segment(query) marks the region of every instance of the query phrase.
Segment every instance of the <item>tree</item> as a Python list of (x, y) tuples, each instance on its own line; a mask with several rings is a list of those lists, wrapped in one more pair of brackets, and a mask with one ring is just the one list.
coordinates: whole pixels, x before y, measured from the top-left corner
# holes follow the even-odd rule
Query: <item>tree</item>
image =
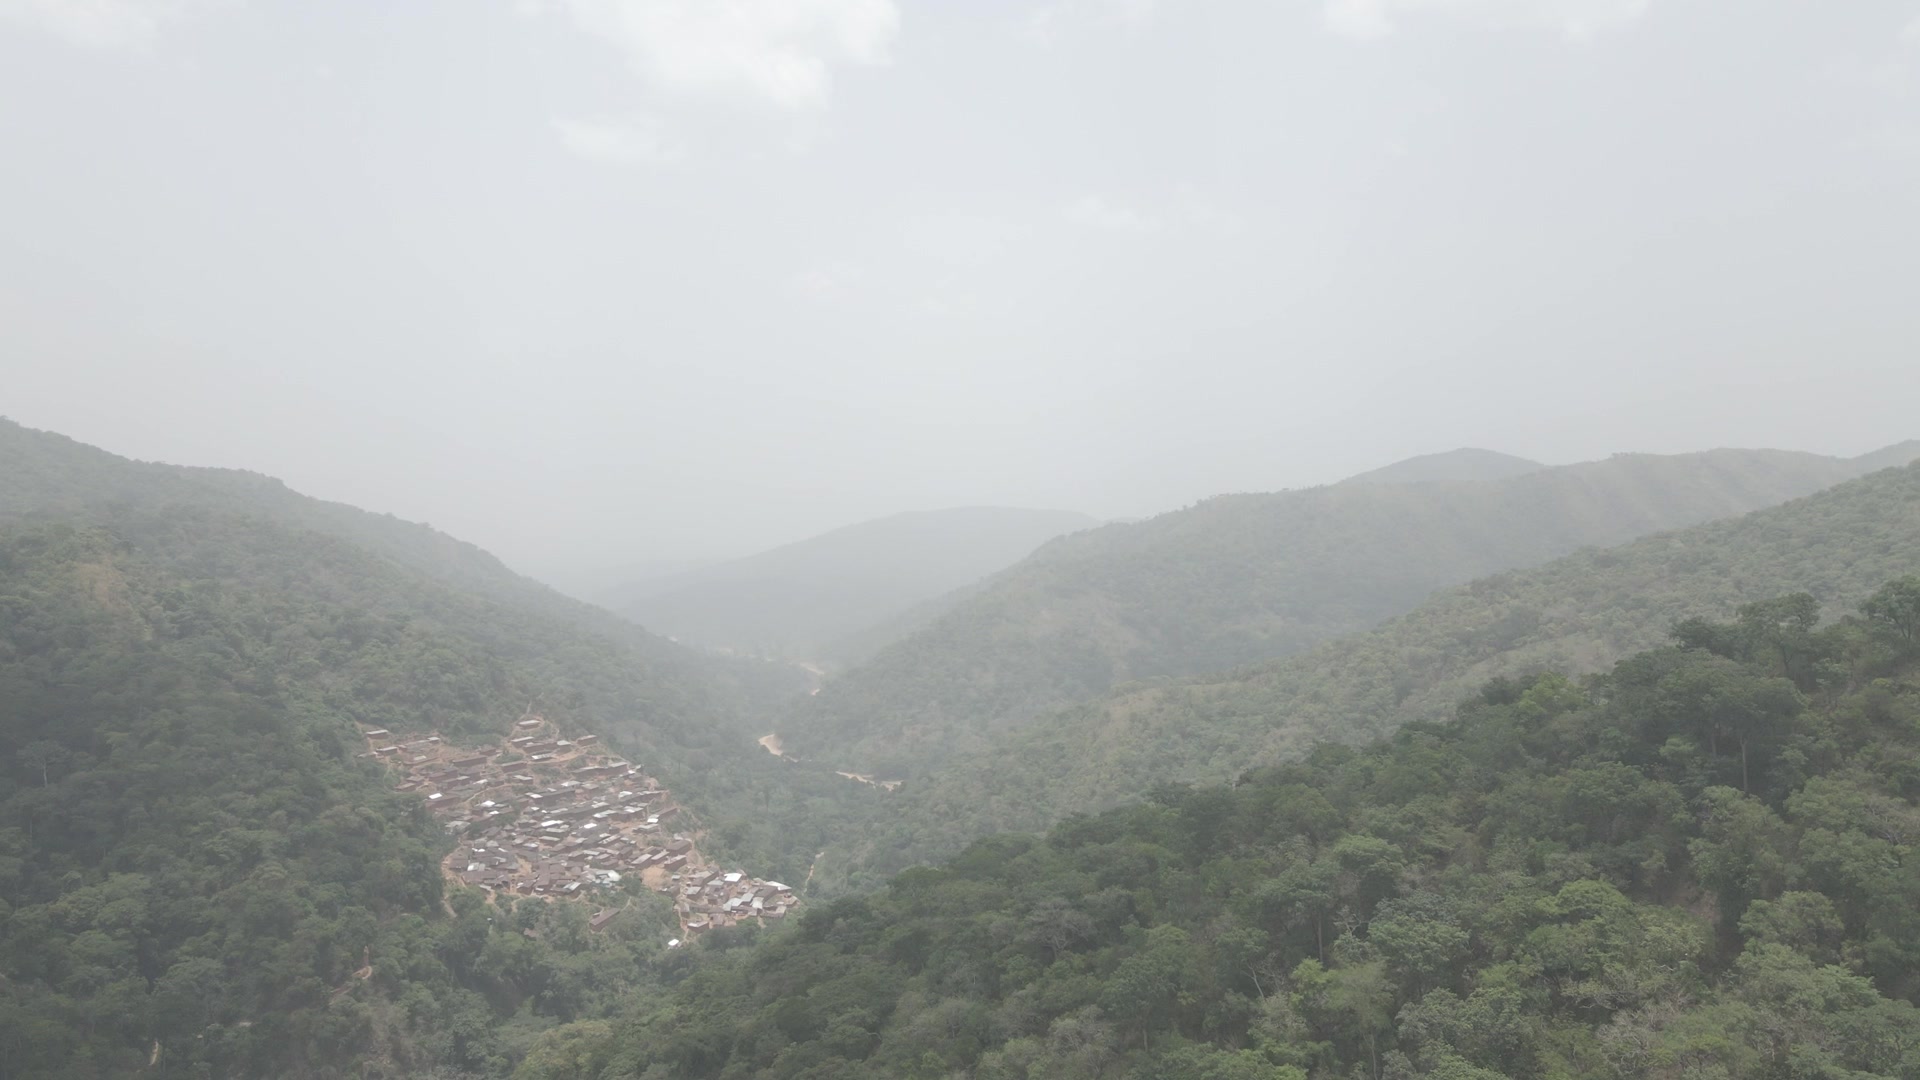
[(1738, 921), (1741, 935), (1753, 943), (1783, 945), (1794, 949), (1818, 963), (1829, 964), (1839, 961), (1839, 947), (1845, 935), (1845, 927), (1831, 901), (1821, 893), (1808, 891), (1788, 891), (1771, 900), (1757, 899), (1752, 901)]
[(1417, 998), (1438, 978), (1460, 962), (1469, 938), (1468, 932), (1460, 926), (1450, 905), (1434, 893), (1423, 893), (1384, 902), (1367, 928), (1367, 940), (1397, 976), (1411, 997)]
[(1920, 648), (1920, 575), (1910, 575), (1887, 583), (1860, 605), (1861, 612), (1873, 625), (1898, 643), (1903, 651), (1910, 654)]
[(1784, 886), (1789, 869), (1786, 853), (1792, 834), (1783, 821), (1762, 801), (1725, 787), (1708, 788), (1701, 797), (1701, 835), (1689, 843), (1699, 881), (1716, 892), (1720, 914), (1723, 920), (1738, 922), (1752, 901), (1778, 895)]
[(1764, 654), (1777, 660), (1779, 674), (1805, 688), (1816, 658), (1814, 633), (1819, 621), (1819, 604), (1812, 595), (1802, 592), (1744, 605), (1737, 610), (1736, 622), (1745, 636), (1755, 659)]
[(1104, 1012), (1126, 1022), (1148, 1045), (1151, 1029), (1169, 1019), (1175, 996), (1183, 984), (1190, 961), (1191, 943), (1189, 935), (1177, 926), (1161, 925), (1147, 931), (1141, 948), (1122, 962), (1107, 981), (1099, 1002)]
[(1785, 733), (1806, 705), (1795, 687), (1787, 679), (1765, 677), (1735, 662), (1714, 656), (1695, 660), (1665, 676), (1659, 683), (1658, 694), (1664, 712), (1691, 728), (1705, 741), (1709, 754), (1718, 757), (1722, 744), (1730, 742), (1738, 749), (1741, 791), (1751, 790), (1751, 750), (1759, 744)]
[(23, 760), (38, 773), (42, 788), (50, 786), (50, 769), (63, 764), (68, 761), (71, 755), (69, 749), (57, 742), (46, 740), (37, 740), (27, 744), (21, 751)]

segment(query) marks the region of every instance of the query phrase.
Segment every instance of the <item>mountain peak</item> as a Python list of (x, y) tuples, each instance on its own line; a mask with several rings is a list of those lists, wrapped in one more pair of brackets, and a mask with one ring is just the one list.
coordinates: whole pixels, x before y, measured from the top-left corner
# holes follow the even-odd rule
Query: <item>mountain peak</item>
[(1488, 449), (1465, 447), (1448, 451), (1417, 456), (1347, 478), (1342, 484), (1390, 484), (1436, 482), (1465, 482), (1498, 480), (1538, 471), (1546, 467), (1543, 463)]

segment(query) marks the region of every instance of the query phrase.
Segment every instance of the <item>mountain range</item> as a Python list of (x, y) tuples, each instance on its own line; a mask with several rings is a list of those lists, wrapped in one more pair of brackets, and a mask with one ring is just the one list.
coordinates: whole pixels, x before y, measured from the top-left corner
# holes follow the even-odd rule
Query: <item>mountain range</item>
[[(1621, 454), (1603, 461), (1523, 471), (1511, 460), (1472, 453), (1438, 472), (1469, 475), (1491, 462), (1499, 478), (1350, 483), (1269, 494), (1225, 495), (1141, 522), (1103, 527), (1058, 539), (983, 583), (922, 627), (832, 680), (782, 718), (778, 730), (789, 753), (850, 770), (899, 778), (927, 773), (953, 753), (982, 749), (1046, 710), (1137, 680), (1223, 670), (1297, 653), (1408, 611), (1437, 589), (1575, 552), (1765, 507), (1853, 478), (1883, 462), (1919, 456), (1911, 445), (1855, 460), (1775, 450), (1724, 450), (1678, 455)], [(1431, 462), (1405, 470), (1427, 476)]]
[(1373, 629), (1325, 643), (1311, 651), (1217, 675), (1148, 680), (1049, 714), (900, 788), (886, 828), (872, 834), (871, 849), (835, 851), (843, 871), (865, 880), (953, 852), (983, 832), (1036, 830), (1068, 816), (1136, 798), (1155, 784), (1172, 780), (1227, 781), (1251, 767), (1291, 760), (1321, 741), (1362, 742), (1415, 722), (1442, 719), (1487, 680), (1544, 672), (1587, 673), (1665, 641), (1676, 622), (1690, 616), (1725, 617), (1742, 605), (1789, 593), (1807, 593), (1828, 615), (1849, 612), (1885, 580), (1920, 573), (1920, 463), (1881, 471), (1775, 507), (1647, 537), (1617, 547), (1591, 549), (1442, 591), (1412, 610)]
[[(1877, 628), (1842, 620), (1812, 639), (1800, 621), (1849, 613), (1920, 561), (1920, 444), (1848, 460), (1774, 451), (1726, 451), (1543, 467), (1480, 452), (1436, 456), (1309, 491), (1224, 496), (1142, 522), (1066, 531), (1009, 567), (896, 608), (843, 639), (882, 646), (815, 696), (795, 664), (695, 650), (515, 574), (482, 550), (424, 526), (306, 497), (259, 474), (142, 463), (0, 420), (0, 819), (0, 1035), (9, 1075), (527, 1076), (711, 1075), (728, 1055), (844, 1074), (884, 1036), (871, 1076), (976, 1058), (989, 1070), (1041, 1046), (1021, 1032), (1060, 1002), (1098, 1001), (1140, 1036), (1135, 1062), (1162, 1075), (1303, 1075), (1235, 1044), (1262, 994), (1313, 1020), (1312, 971), (1261, 959), (1260, 934), (1321, 956), (1349, 1001), (1381, 970), (1412, 1004), (1428, 976), (1379, 966), (1371, 939), (1339, 943), (1334, 895), (1359, 912), (1437, 875), (1484, 872), (1554, 926), (1566, 877), (1594, 876), (1564, 845), (1626, 796), (1602, 755), (1626, 753), (1674, 787), (1659, 811), (1714, 844), (1718, 819), (1679, 809), (1747, 779), (1747, 758), (1649, 730), (1634, 744), (1617, 724), (1693, 724), (1686, 713), (1608, 697), (1612, 685), (1661, 685), (1669, 648), (1606, 683), (1575, 680), (1667, 639), (1679, 619), (1738, 617), (1691, 626), (1683, 690), (1726, 685), (1741, 704), (1793, 702), (1767, 664), (1800, 681), (1809, 702), (1790, 741), (1761, 742), (1753, 771), (1773, 800), (1881, 770), (1872, 790), (1802, 815), (1873, 837), (1902, 820), (1908, 682), (1875, 687), (1908, 593), (1894, 593)], [(482, 894), (440, 872), (458, 841), (365, 752), (364, 727), (490, 740), (531, 709), (572, 734), (593, 733), (670, 786), (705, 854), (794, 884), (804, 903), (791, 931), (714, 930), (698, 949), (673, 949), (675, 901), (635, 880), (607, 898), (617, 922), (588, 924), (589, 906)], [(1493, 828), (1508, 810), (1426, 789), (1468, 757), (1488, 790), (1526, 791), (1536, 768), (1514, 754), (1555, 741), (1572, 790), (1599, 792), (1587, 818), (1562, 802), (1519, 814), (1545, 830), (1529, 849), (1480, 852), (1462, 830)], [(1895, 879), (1832, 886), (1859, 971), (1909, 970)], [(1212, 1002), (1164, 1046), (1133, 1006), (1148, 958), (1204, 960), (1180, 1000)], [(1063, 1069), (1088, 1046), (1121, 1045), (1078, 1003), (1041, 1048)], [(1645, 904), (1702, 904), (1640, 875), (1656, 861), (1603, 844), (1592, 849)], [(1694, 868), (1668, 853), (1690, 888), (1746, 902), (1712, 856)], [(897, 765), (907, 781), (893, 792), (834, 773)], [(1509, 955), (1502, 916), (1484, 925), (1480, 961)], [(978, 519), (920, 521), (942, 550)], [(1326, 1056), (1366, 1053), (1366, 1039), (1335, 1024)], [(1898, 1049), (1847, 1054), (1842, 1039), (1822, 1052), (1881, 1068)], [(1460, 704), (1494, 728), (1436, 729)], [(793, 758), (754, 745), (777, 719)], [(1231, 985), (1202, 974), (1241, 944)], [(909, 1048), (945, 1038), (973, 1041), (931, 1058)], [(1391, 749), (1331, 750), (1401, 731)], [(1799, 591), (1776, 615), (1741, 607)], [(1465, 855), (1451, 868), (1423, 821)], [(1767, 633), (1816, 659), (1790, 665)], [(857, 529), (845, 552), (888, 542)], [(1045, 966), (1052, 990), (1020, 991)]]

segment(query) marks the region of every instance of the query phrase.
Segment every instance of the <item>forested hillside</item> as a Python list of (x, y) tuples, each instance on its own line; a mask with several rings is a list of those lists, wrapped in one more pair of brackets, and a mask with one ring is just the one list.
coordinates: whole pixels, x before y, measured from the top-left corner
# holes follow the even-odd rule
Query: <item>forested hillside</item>
[(532, 615), (559, 633), (578, 636), (637, 658), (629, 677), (645, 686), (648, 699), (681, 705), (716, 722), (738, 722), (743, 733), (759, 725), (758, 717), (806, 685), (802, 675), (782, 665), (709, 657), (672, 644), (594, 606), (579, 602), (514, 572), (484, 550), (423, 525), (301, 495), (274, 478), (236, 470), (192, 468), (129, 460), (50, 432), (34, 431), (0, 418), (0, 525), (42, 522), (85, 523), (103, 520), (103, 515), (139, 510), (172, 512), (190, 506), (228, 519), (270, 522), (301, 533), (308, 531), (349, 543), (356, 550), (417, 577), (450, 587), (479, 612), (491, 601), (500, 623)]
[[(359, 724), (453, 736), (501, 732), (532, 705), (569, 732), (594, 732), (673, 787), (710, 852), (798, 882), (827, 838), (845, 835), (879, 791), (771, 758), (753, 745), (767, 700), (786, 686), (784, 668), (714, 663), (511, 575), (479, 552), (417, 526), (304, 501), (274, 484), (140, 466), (52, 437), (6, 429), (0, 528), (0, 794), (0, 1076), (43, 1077), (160, 1076), (504, 1075), (543, 1027), (600, 1015), (651, 977), (649, 965), (677, 924), (648, 891), (607, 897), (626, 910), (605, 934), (588, 935), (582, 905), (527, 901), (488, 909), (474, 894), (444, 888), (437, 860), (455, 844), (364, 753)], [(474, 554), (464, 568), (428, 573), (415, 561)]]
[[(290, 611), (315, 604), (341, 617), (313, 632), (331, 652), (327, 661), (297, 668), (298, 676), (350, 693), (351, 717), (406, 732), (440, 726), (456, 731), (494, 730), (532, 704), (566, 724), (601, 733), (650, 766), (693, 806), (710, 811), (717, 852), (755, 858), (770, 873), (805, 874), (808, 857), (828, 835), (846, 788), (827, 771), (783, 767), (753, 746), (777, 704), (804, 689), (805, 675), (784, 664), (704, 655), (661, 639), (601, 609), (576, 601), (514, 573), (479, 548), (415, 523), (309, 498), (259, 474), (134, 462), (59, 436), (0, 421), (0, 524), (102, 527), (139, 558), (162, 563), (184, 586), (236, 595), (277, 594)], [(287, 631), (268, 620), (244, 631), (280, 643)], [(777, 822), (760, 812), (791, 793), (796, 807)]]
[(1278, 763), (1322, 740), (1356, 741), (1377, 737), (1405, 723), (1442, 717), (1482, 680), (1548, 670), (1589, 673), (1662, 640), (1674, 621), (1696, 613), (1728, 615), (1739, 605), (1788, 591), (1810, 593), (1829, 613), (1848, 610), (1884, 579), (1920, 571), (1920, 464), (1881, 472), (1775, 508), (1637, 541), (1618, 548), (1588, 551), (1451, 590), (1375, 630), (1327, 644), (1313, 652), (1220, 676), (1124, 687), (1108, 697), (1048, 715), (989, 751), (966, 756), (900, 790), (890, 821), (867, 851), (829, 854), (835, 872), (887, 872), (953, 852), (988, 830), (1039, 830), (1073, 812), (1111, 805), (1166, 779), (1224, 780), (1254, 763)]
[(804, 678), (779, 665), (729, 661), (679, 648), (599, 608), (574, 600), (507, 568), (489, 552), (424, 525), (302, 495), (272, 477), (239, 470), (186, 467), (129, 460), (55, 433), (32, 430), (0, 417), (0, 525), (31, 521), (86, 521), (108, 508), (164, 509), (191, 506), (233, 515), (255, 517), (347, 541), (362, 551), (463, 592), (534, 612), (596, 636), (612, 638), (644, 655), (668, 696), (680, 692), (666, 685), (727, 685), (745, 697), (751, 711), (759, 712), (803, 688)]
[(885, 634), (886, 627), (915, 607), (1007, 567), (1052, 538), (1099, 524), (1096, 519), (1073, 512), (987, 507), (900, 514), (847, 527), (756, 555), (610, 590), (606, 605), (656, 632), (699, 645), (801, 661), (840, 661), (858, 646), (849, 642)]
[(1275, 494), (1223, 496), (1140, 523), (1109, 526), (1050, 543), (923, 628), (801, 702), (779, 727), (789, 753), (891, 778), (926, 774), (953, 753), (984, 748), (1039, 713), (1134, 680), (1209, 672), (1293, 654), (1411, 609), (1436, 589), (1573, 552), (1776, 504), (1856, 476), (1856, 462), (1797, 453), (1729, 450), (1677, 456), (1628, 455), (1485, 482), (1359, 483)]
[[(746, 724), (724, 694), (662, 681), (621, 643), (449, 589), (329, 537), (191, 507), (165, 511), (101, 510), (90, 525), (31, 525), (0, 531), (0, 743), (14, 748), (0, 775), (0, 902), (8, 912), (0, 1041), (16, 1049), (9, 1076), (124, 1075), (157, 1045), (165, 1074), (332, 1076), (352, 1062), (388, 1062), (390, 1076), (414, 1076), (437, 1064), (483, 1073), (508, 1068), (512, 1046), (548, 1024), (602, 1012), (645, 975), (640, 959), (660, 949), (674, 926), (645, 892), (635, 897), (631, 934), (588, 941), (578, 914), (529, 900), (510, 923), (465, 901), (446, 909), (436, 860), (453, 845), (362, 751), (356, 721), (401, 731), (498, 732), (533, 701), (570, 731), (598, 731), (677, 786), (702, 815), (711, 848), (788, 877), (805, 875), (810, 850), (847, 827), (828, 813), (879, 793), (768, 758), (740, 734)], [(546, 926), (559, 936), (538, 946), (518, 930)], [(767, 817), (768, 808), (804, 805), (816, 814)], [(348, 978), (371, 955), (372, 975)]]
[(1874, 592), (1856, 617), (1816, 630), (1813, 598), (1788, 596), (1742, 608), (1735, 623), (1687, 622), (1671, 646), (1633, 656), (1602, 677), (1576, 683), (1554, 674), (1491, 681), (1460, 709), (1457, 723), (1412, 725), (1364, 749), (1324, 745), (1301, 762), (1247, 773), (1231, 786), (1156, 786), (1128, 808), (1069, 819), (1047, 835), (984, 839), (944, 866), (903, 872), (878, 893), (819, 907), (751, 949), (707, 942), (667, 998), (642, 1002), (625, 1025), (580, 1027), (553, 1036), (554, 1054), (529, 1060), (528, 1079), (739, 1077), (1222, 1080), (1805, 1077), (1895, 1080), (1920, 1074), (1920, 682), (1915, 676), (1920, 577)]

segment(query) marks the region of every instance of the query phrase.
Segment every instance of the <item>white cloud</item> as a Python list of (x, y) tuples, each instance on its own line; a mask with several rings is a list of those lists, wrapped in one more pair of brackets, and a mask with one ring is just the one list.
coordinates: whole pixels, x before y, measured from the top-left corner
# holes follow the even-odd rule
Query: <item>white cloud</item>
[(553, 125), (563, 146), (581, 158), (591, 161), (619, 164), (669, 164), (684, 160), (685, 151), (656, 119), (644, 118), (622, 121), (594, 118), (555, 118)]
[(1920, 16), (1916, 16), (1903, 27), (1899, 36), (1904, 45), (1920, 48)]
[(568, 12), (580, 27), (620, 48), (643, 79), (670, 93), (738, 98), (793, 111), (820, 109), (829, 102), (833, 66), (886, 64), (900, 22), (893, 0), (556, 0), (554, 6)]
[(143, 50), (152, 47), (163, 24), (190, 13), (192, 9), (208, 5), (197, 0), (0, 0), (0, 20), (24, 24), (48, 32), (79, 46), (106, 49)]
[(1164, 231), (1167, 223), (1160, 218), (1098, 194), (1088, 194), (1069, 204), (1065, 211), (1065, 217), (1071, 224), (1099, 231), (1145, 235)]
[(1384, 37), (1395, 31), (1403, 16), (1433, 14), (1466, 18), (1497, 26), (1534, 26), (1554, 29), (1571, 39), (1584, 39), (1633, 22), (1645, 13), (1652, 0), (1324, 0), (1323, 16), (1326, 27), (1336, 34), (1363, 40)]

